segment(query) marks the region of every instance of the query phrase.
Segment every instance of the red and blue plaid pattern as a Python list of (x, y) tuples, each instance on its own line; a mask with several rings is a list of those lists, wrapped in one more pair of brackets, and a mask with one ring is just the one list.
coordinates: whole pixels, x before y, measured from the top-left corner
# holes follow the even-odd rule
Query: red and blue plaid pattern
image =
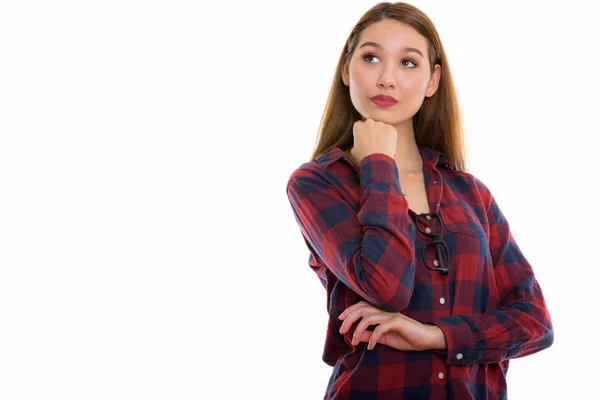
[[(431, 148), (419, 146), (431, 212), (440, 212), (444, 223), (443, 238), (450, 252), (450, 270), (448, 276), (426, 269), (421, 255), (423, 246), (430, 240), (415, 228), (416, 213), (411, 210), (401, 190), (397, 166), (393, 158), (381, 153), (366, 156), (357, 167), (345, 152), (337, 147), (302, 165), (292, 173), (287, 185), (287, 194), (305, 242), (310, 252), (308, 262), (326, 289), (329, 320), (322, 360), (334, 367), (324, 399), (506, 399), (506, 378), (509, 359), (528, 355), (549, 347), (553, 341), (553, 328), (540, 287), (529, 264), (515, 242), (507, 221), (487, 187), (471, 174), (456, 170), (444, 154)], [(345, 309), (363, 299), (386, 311), (400, 312), (418, 321), (439, 326), (444, 333), (448, 347), (445, 351), (402, 351), (378, 344), (368, 351), (364, 342), (354, 347), (351, 342), (356, 324), (344, 335), (338, 333), (342, 322), (337, 318)]]

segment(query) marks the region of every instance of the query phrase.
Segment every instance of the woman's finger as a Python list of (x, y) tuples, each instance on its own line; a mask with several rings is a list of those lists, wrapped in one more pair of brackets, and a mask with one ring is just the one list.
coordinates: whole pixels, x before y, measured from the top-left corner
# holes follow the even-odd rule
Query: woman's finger
[(362, 342), (367, 343), (372, 335), (373, 331), (371, 331), (365, 330), (361, 335), (359, 339), (359, 342)]
[(376, 313), (382, 312), (382, 311), (372, 306), (368, 303), (365, 303), (356, 308), (348, 314), (346, 315), (342, 324), (339, 332), (343, 334), (347, 332), (354, 322), (362, 317)]
[(362, 317), (369, 314), (368, 313), (368, 309), (363, 307), (364, 308), (357, 308), (346, 316), (341, 326), (340, 331), (342, 334), (346, 333), (355, 322)]
[(360, 341), (362, 334), (369, 326), (373, 325), (380, 324), (387, 321), (390, 317), (384, 312), (379, 312), (381, 313), (372, 314), (368, 316), (363, 317), (361, 321), (358, 325), (354, 332), (352, 343), (353, 345), (357, 345)]
[(347, 315), (353, 311), (357, 308), (364, 306), (364, 304), (370, 304), (364, 301), (361, 301), (347, 308), (340, 314), (338, 318), (342, 320), (347, 317)]
[(378, 325), (373, 332), (369, 340), (367, 347), (368, 350), (372, 350), (381, 337), (386, 333), (390, 331), (394, 328), (394, 321), (392, 317), (383, 323)]

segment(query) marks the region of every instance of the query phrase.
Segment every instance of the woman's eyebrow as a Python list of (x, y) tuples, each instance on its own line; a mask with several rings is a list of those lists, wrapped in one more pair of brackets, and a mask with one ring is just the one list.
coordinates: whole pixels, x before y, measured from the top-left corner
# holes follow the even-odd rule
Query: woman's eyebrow
[[(406, 52), (413, 52), (418, 53), (421, 57), (425, 58), (420, 50), (417, 49), (412, 47), (406, 47), (402, 49), (402, 50)], [(368, 45), (369, 45), (377, 48), (383, 50), (383, 47), (377, 43), (369, 41), (364, 43), (358, 48), (361, 48)]]

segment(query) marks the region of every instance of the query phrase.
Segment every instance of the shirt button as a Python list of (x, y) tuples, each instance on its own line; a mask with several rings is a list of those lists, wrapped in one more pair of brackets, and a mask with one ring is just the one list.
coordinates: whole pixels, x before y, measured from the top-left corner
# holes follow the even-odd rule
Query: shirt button
[(426, 230), (427, 233), (431, 233), (432, 229), (431, 231), (431, 228), (427, 227)]
[(445, 298), (441, 297), (439, 300), (439, 303), (443, 305), (444, 303), (445, 305)]
[(440, 372), (438, 375), (438, 377), (439, 379), (443, 379), (444, 377), (444, 373)]
[(460, 360), (464, 357), (463, 356), (462, 353), (458, 353), (456, 356), (457, 359)]
[(438, 260), (434, 260), (434, 262), (433, 262), (436, 267), (439, 266), (439, 261)]

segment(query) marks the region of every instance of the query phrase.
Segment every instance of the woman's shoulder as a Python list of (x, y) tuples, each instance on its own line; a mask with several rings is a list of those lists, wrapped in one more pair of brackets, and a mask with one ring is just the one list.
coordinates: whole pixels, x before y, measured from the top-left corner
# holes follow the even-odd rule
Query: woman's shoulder
[(446, 183), (450, 188), (453, 193), (453, 197), (460, 199), (474, 209), (479, 208), (482, 210), (487, 210), (492, 202), (493, 196), (487, 185), (478, 177), (474, 174), (470, 172), (462, 170), (452, 170), (450, 179), (446, 179)]
[(332, 167), (340, 162), (338, 161), (345, 160), (350, 161), (349, 153), (338, 147), (335, 147), (322, 153), (311, 160), (302, 163), (292, 171), (288, 179), (288, 185), (295, 180), (305, 177), (312, 177), (327, 180), (331, 180), (335, 178), (337, 169)]

